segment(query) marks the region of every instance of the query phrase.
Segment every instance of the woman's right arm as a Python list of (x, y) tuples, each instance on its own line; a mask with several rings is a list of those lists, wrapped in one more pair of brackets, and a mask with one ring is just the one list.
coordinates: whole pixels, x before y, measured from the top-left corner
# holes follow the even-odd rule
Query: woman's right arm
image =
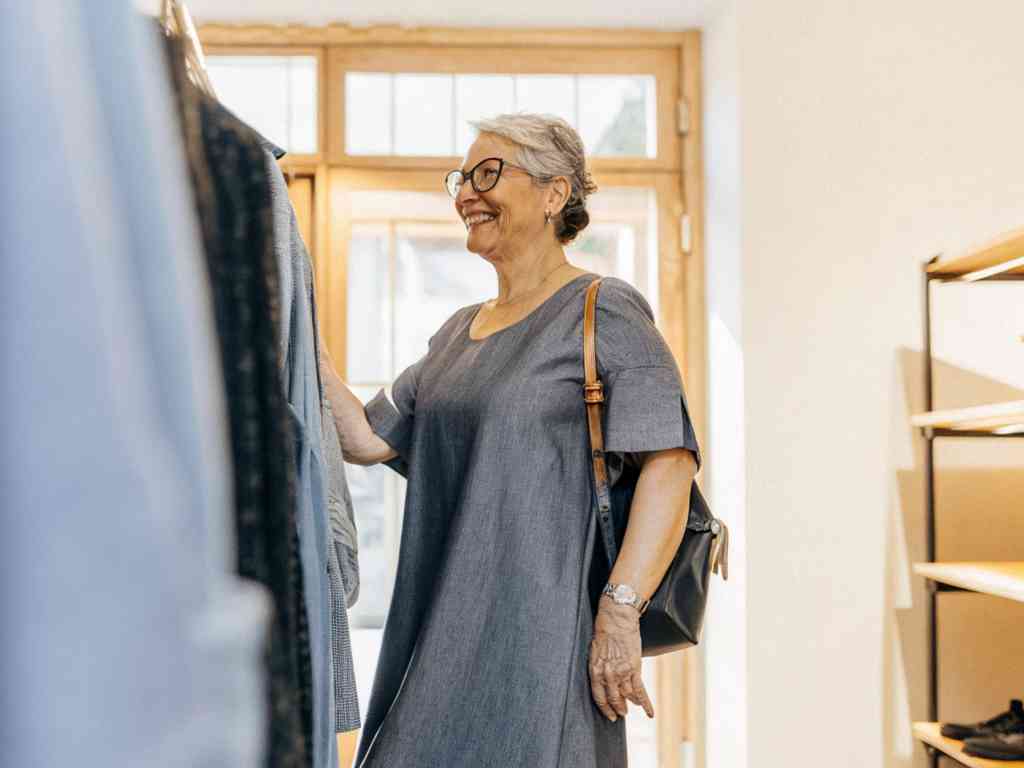
[(325, 397), (329, 398), (337, 429), (344, 459), (351, 464), (362, 465), (370, 465), (384, 462), (396, 457), (397, 453), (373, 431), (367, 419), (363, 405), (356, 395), (350, 390), (337, 373), (326, 347), (321, 340), (320, 349), (320, 368)]

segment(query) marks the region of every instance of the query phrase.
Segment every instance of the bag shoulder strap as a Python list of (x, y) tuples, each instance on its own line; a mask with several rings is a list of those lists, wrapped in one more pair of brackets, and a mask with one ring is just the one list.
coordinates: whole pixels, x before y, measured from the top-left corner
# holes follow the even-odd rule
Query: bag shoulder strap
[(584, 378), (583, 397), (586, 407), (593, 474), (597, 504), (597, 511), (600, 531), (610, 568), (614, 565), (618, 553), (611, 513), (611, 502), (602, 426), (602, 416), (604, 399), (603, 384), (598, 376), (596, 345), (596, 302), (602, 278), (597, 278), (589, 286), (586, 293), (584, 308), (583, 335)]

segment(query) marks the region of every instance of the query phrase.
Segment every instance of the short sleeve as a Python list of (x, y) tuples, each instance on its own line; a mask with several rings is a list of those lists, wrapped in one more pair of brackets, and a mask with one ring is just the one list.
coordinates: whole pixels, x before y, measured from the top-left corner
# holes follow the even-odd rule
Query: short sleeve
[(369, 423), (373, 431), (398, 453), (398, 458), (386, 463), (401, 474), (406, 475), (411, 445), (419, 374), (426, 357), (422, 359), (402, 372), (392, 385), (390, 400), (383, 388), (366, 406), (365, 411)]
[(635, 288), (618, 279), (607, 278), (602, 283), (598, 296), (596, 329), (599, 374), (605, 386), (605, 449), (610, 453), (626, 454), (682, 448), (692, 451), (700, 466), (701, 454), (689, 412), (682, 382), (672, 352), (656, 327), (650, 305)]

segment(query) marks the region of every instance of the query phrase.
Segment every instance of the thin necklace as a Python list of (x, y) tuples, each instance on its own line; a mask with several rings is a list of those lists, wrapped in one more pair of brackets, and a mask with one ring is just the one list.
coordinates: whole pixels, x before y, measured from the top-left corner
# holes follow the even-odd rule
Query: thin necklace
[(495, 299), (494, 307), (503, 307), (515, 304), (530, 296), (546, 283), (549, 278), (562, 268), (570, 265), (568, 261), (564, 261), (555, 268), (547, 273), (538, 284), (523, 294), (516, 298), (505, 302), (501, 302)]

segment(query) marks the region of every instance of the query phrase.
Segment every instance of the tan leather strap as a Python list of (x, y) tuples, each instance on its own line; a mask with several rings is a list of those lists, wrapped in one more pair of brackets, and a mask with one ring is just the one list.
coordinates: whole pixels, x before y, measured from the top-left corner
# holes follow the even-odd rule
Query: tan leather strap
[(602, 405), (604, 401), (603, 384), (598, 377), (596, 343), (596, 302), (602, 278), (597, 278), (588, 287), (585, 299), (583, 330), (584, 374), (584, 401), (586, 406), (594, 481), (600, 532), (610, 567), (614, 565), (618, 553), (611, 513), (611, 503), (602, 426)]

